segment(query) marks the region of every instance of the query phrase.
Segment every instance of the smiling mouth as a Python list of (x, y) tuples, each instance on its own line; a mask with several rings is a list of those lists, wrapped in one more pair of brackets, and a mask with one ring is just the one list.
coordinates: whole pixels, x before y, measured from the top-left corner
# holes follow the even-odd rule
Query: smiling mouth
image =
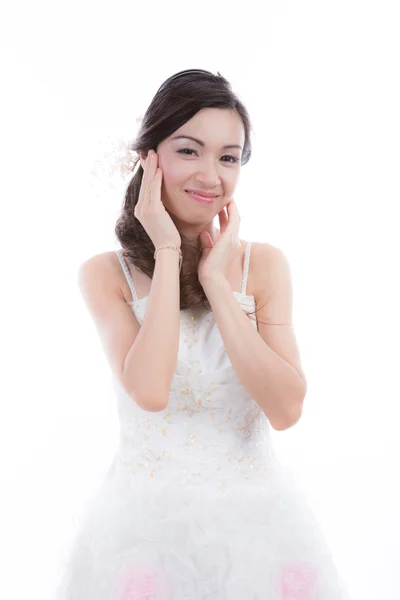
[(218, 196), (211, 197), (207, 197), (197, 194), (193, 192), (189, 192), (186, 189), (185, 192), (193, 199), (199, 202), (208, 204), (212, 204), (218, 197)]

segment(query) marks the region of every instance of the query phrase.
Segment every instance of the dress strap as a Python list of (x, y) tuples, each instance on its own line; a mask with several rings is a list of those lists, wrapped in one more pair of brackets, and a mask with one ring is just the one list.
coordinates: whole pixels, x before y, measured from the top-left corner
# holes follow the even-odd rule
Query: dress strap
[(125, 259), (122, 253), (122, 249), (119, 249), (115, 251), (117, 255), (125, 275), (127, 281), (131, 291), (133, 300), (134, 302), (138, 302), (138, 299), (134, 283)]
[(250, 251), (252, 243), (250, 240), (247, 244), (245, 252), (244, 262), (243, 275), (242, 284), (242, 288), (241, 293), (245, 295), (246, 295), (247, 280), (248, 276), (249, 265), (250, 255)]

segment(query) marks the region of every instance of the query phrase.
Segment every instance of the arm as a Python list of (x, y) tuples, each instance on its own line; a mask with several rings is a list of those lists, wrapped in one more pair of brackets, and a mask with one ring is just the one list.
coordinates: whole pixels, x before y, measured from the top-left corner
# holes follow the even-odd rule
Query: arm
[(140, 398), (149, 410), (162, 410), (168, 405), (168, 394), (176, 364), (179, 345), (180, 325), (179, 252), (172, 250), (166, 249), (158, 252), (149, 296), (144, 319), (137, 336), (126, 357), (123, 378), (125, 388), (129, 390), (133, 398)]
[[(257, 291), (255, 295), (257, 307), (263, 305), (265, 300), (270, 296), (269, 290), (273, 289), (275, 298), (274, 310), (267, 306), (256, 313), (264, 320), (267, 316), (269, 324), (260, 324), (258, 332), (254, 327), (233, 295), (229, 283), (225, 280), (210, 280), (203, 284), (232, 365), (246, 388), (265, 413), (274, 429), (281, 430), (291, 427), (300, 418), (303, 400), (306, 392), (306, 381), (297, 361), (293, 360), (293, 335), (291, 327), (279, 327), (277, 342), (270, 345), (266, 342), (267, 336), (266, 332), (272, 328), (276, 333), (275, 321), (290, 323), (291, 300), (287, 264), (279, 250), (275, 250), (274, 257), (273, 268), (268, 268), (266, 251), (267, 245), (261, 244), (258, 256), (254, 261), (257, 272)], [(278, 346), (282, 339), (278, 335), (289, 336), (287, 345), (281, 343), (279, 355), (271, 346)], [(288, 360), (283, 357), (286, 353)]]
[(179, 255), (176, 251), (165, 250), (158, 253), (146, 313), (141, 327), (124, 297), (120, 284), (120, 278), (113, 262), (109, 257), (110, 253), (95, 256), (85, 261), (79, 268), (78, 279), (81, 293), (97, 329), (105, 354), (113, 373), (124, 389), (141, 408), (153, 412), (163, 410), (168, 402), (168, 391), (175, 366), (179, 342), (179, 287), (178, 283)]

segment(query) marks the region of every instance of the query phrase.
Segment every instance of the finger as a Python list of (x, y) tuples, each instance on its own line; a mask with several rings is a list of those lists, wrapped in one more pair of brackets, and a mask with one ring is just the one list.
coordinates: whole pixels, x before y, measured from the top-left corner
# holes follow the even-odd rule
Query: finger
[(239, 248), (241, 244), (240, 241), (239, 232), (241, 219), (237, 206), (233, 199), (232, 198), (231, 208), (234, 218), (234, 224), (233, 235), (234, 241), (237, 245)]
[(229, 223), (232, 223), (232, 227), (238, 227), (240, 222), (240, 215), (238, 209), (234, 200), (231, 200), (228, 206), (229, 216)]
[(145, 162), (144, 169), (144, 174), (143, 172), (141, 187), (139, 193), (139, 198), (137, 204), (137, 206), (142, 206), (144, 201), (150, 192), (146, 192), (146, 189), (149, 189), (148, 182), (149, 184), (149, 168), (151, 156), (148, 152)]
[(155, 206), (156, 206), (156, 204), (161, 202), (161, 189), (162, 175), (162, 171), (157, 169), (151, 184), (151, 193), (147, 194), (150, 198), (151, 204)]
[[(151, 153), (153, 154), (149, 157), (149, 161), (146, 165), (146, 184), (144, 190), (144, 201), (147, 205), (151, 202), (153, 196), (154, 201), (154, 195), (156, 192), (156, 188), (153, 186), (156, 173), (158, 161), (158, 157), (156, 153)], [(145, 192), (149, 189), (150, 191)]]
[(226, 229), (232, 237), (234, 244), (237, 244), (239, 239), (239, 226), (240, 220), (238, 212), (236, 205), (232, 199), (227, 205), (228, 217), (228, 221)]
[(225, 231), (228, 223), (228, 217), (225, 211), (225, 207), (219, 212), (218, 217), (219, 215), (220, 229), (221, 234)]

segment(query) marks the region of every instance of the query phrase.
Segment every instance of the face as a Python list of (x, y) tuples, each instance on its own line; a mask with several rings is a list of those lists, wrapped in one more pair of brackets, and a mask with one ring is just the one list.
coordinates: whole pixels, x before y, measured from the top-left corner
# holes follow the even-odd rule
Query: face
[[(199, 233), (205, 230), (209, 232), (215, 242), (218, 237), (218, 232), (213, 224), (213, 220), (232, 198), (239, 180), (241, 166), (240, 161), (244, 145), (245, 135), (243, 123), (238, 113), (229, 109), (206, 108), (199, 111), (195, 116), (162, 142), (154, 149), (158, 156), (158, 166), (162, 169), (163, 177), (161, 193), (162, 201), (180, 233), (194, 240), (198, 239)], [(212, 203), (208, 204), (196, 201), (184, 190), (195, 189), (217, 194)], [(173, 139), (178, 136), (190, 136), (202, 141), (204, 145), (187, 138)], [(140, 153), (141, 163), (144, 169), (146, 156)], [(242, 146), (238, 147), (223, 148), (227, 145)]]

